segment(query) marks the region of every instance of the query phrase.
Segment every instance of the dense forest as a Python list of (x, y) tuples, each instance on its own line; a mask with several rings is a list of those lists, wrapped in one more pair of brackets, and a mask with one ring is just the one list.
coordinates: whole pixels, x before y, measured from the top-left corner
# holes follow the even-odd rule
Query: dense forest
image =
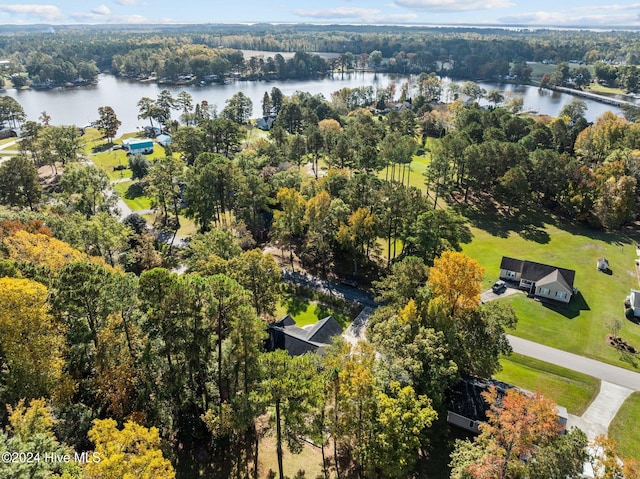
[[(121, 168), (132, 170), (133, 190), (152, 199), (153, 220), (134, 213), (122, 218), (108, 172), (91, 160), (103, 150), (113, 154), (118, 121), (110, 106), (100, 108), (98, 140), (74, 126), (51, 126), (45, 112), (37, 122), (23, 123), (18, 153), (0, 164), (0, 398), (1, 452), (50, 451), (60, 455), (88, 452), (81, 461), (0, 462), (3, 477), (103, 478), (108, 477), (257, 478), (264, 440), (273, 437), (277, 465), (269, 477), (283, 477), (284, 452), (299, 453), (311, 443), (321, 451), (321, 478), (387, 478), (428, 477), (433, 442), (444, 425), (448, 390), (463, 376), (490, 377), (500, 369), (499, 358), (511, 350), (505, 334), (518, 323), (514, 311), (504, 304), (480, 302), (484, 268), (460, 251), (470, 235), (466, 212), (490, 207), (502, 219), (524, 216), (531, 209), (543, 209), (566, 222), (609, 231), (630, 226), (638, 216), (640, 125), (608, 113), (589, 125), (580, 99), (566, 106), (557, 119), (520, 113), (522, 104), (468, 82), (451, 93), (456, 100), (444, 105), (440, 79), (427, 69), (412, 84), (394, 85), (375, 93), (372, 88), (342, 89), (328, 99), (300, 91), (287, 98), (277, 87), (265, 92), (261, 112), (274, 123), (256, 135), (248, 97), (236, 93), (219, 113), (192, 101), (187, 93), (139, 99), (140, 117), (168, 129), (173, 141), (158, 158), (132, 154)], [(479, 437), (456, 442), (450, 465), (452, 478), (574, 477), (587, 457), (587, 438), (577, 428), (561, 435), (553, 403), (536, 395), (510, 394), (500, 402), (488, 392), (489, 418)], [(1, 36), (3, 52), (44, 81), (44, 37), (49, 53), (100, 69), (150, 60), (140, 73), (162, 72), (168, 63), (154, 63), (150, 51), (176, 52), (183, 63), (194, 52), (246, 68), (242, 55), (228, 48), (270, 48), (257, 42), (259, 29), (239, 28), (236, 33), (156, 33), (60, 32), (24, 38)], [(282, 270), (265, 246), (280, 250), (289, 267), (334, 280), (350, 278), (374, 292), (378, 306), (369, 319), (366, 341), (353, 344), (338, 338), (322, 355), (293, 356), (267, 348), (267, 325), (277, 320), (277, 305), (284, 295), (310, 295), (353, 317), (355, 307), (349, 301), (283, 281)], [(484, 42), (472, 31), (443, 32), (426, 30), (404, 35), (384, 30), (370, 38), (357, 28), (326, 35), (323, 46), (312, 43), (316, 29), (283, 27), (270, 49), (334, 50), (332, 41), (355, 53), (378, 50), (387, 59), (424, 51), (424, 42), (438, 47), (438, 60), (453, 54), (470, 69), (472, 51)], [(534, 32), (522, 35), (485, 31), (495, 63), (498, 50), (511, 48), (560, 61), (581, 58), (595, 50), (592, 33)], [(21, 107), (5, 97), (0, 104), (5, 120), (22, 123)], [(185, 220), (193, 221), (198, 231), (177, 248), (178, 231)], [(623, 33), (610, 33), (612, 44), (626, 42), (619, 51), (633, 56), (634, 43)], [(615, 460), (602, 465), (603, 477), (612, 477), (623, 468)], [(310, 65), (311, 53), (297, 53), (291, 61)], [(474, 101), (486, 94), (492, 105), (483, 109)], [(592, 59), (607, 60), (611, 52), (597, 50)], [(411, 167), (417, 160), (426, 165), (421, 176)], [(566, 82), (562, 62), (554, 81)], [(94, 36), (73, 51), (71, 43)], [(173, 72), (194, 74), (185, 64)], [(526, 430), (516, 420), (526, 416)]]
[[(174, 82), (190, 78), (195, 81), (221, 81), (231, 75), (252, 79), (312, 78), (333, 71), (360, 69), (405, 73), (435, 72), (462, 79), (504, 79), (507, 75), (518, 76), (525, 83), (529, 80), (522, 76), (525, 61), (602, 63), (610, 66), (609, 72), (601, 71), (606, 82), (618, 75), (615, 65), (636, 65), (640, 60), (640, 45), (635, 33), (622, 31), (602, 32), (582, 31), (471, 29), (456, 29), (411, 27), (384, 28), (332, 26), (326, 27), (305, 25), (287, 26), (258, 25), (252, 26), (211, 25), (207, 26), (162, 27), (134, 30), (115, 27), (61, 27), (45, 33), (17, 34), (8, 32), (0, 36), (0, 52), (3, 58), (11, 61), (9, 68), (12, 81), (19, 87), (30, 82), (39, 87), (69, 83), (79, 84), (94, 80), (99, 71), (112, 71), (118, 75), (136, 78), (153, 78)], [(246, 59), (240, 50), (257, 50), (275, 53), (271, 56), (252, 56)], [(296, 52), (296, 56), (287, 60), (278, 52)]]

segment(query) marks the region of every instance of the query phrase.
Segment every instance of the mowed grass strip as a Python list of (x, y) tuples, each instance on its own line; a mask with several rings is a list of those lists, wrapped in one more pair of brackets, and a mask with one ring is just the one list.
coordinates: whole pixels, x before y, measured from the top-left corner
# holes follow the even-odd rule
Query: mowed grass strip
[(581, 416), (598, 393), (600, 388), (600, 381), (596, 378), (529, 357), (515, 353), (510, 356), (501, 358), (503, 370), (495, 375), (496, 379), (533, 392), (538, 391), (548, 398), (552, 399), (558, 404), (566, 407), (569, 413)]
[(626, 459), (631, 459), (640, 460), (640, 428), (636, 427), (638, 419), (640, 416), (640, 392), (636, 392), (628, 397), (609, 426), (608, 435), (614, 439), (617, 443), (619, 453)]
[[(563, 350), (633, 370), (640, 370), (640, 355), (624, 355), (606, 344), (606, 335), (612, 332), (611, 324), (618, 319), (622, 325), (619, 335), (636, 348), (640, 348), (640, 326), (624, 319), (623, 303), (632, 288), (638, 289), (638, 279), (635, 272), (637, 233), (623, 234), (609, 233), (563, 224), (552, 217), (541, 214), (525, 223), (495, 215), (471, 215), (472, 242), (463, 246), (463, 251), (485, 267), (485, 277), (483, 287), (487, 289), (498, 279), (500, 262), (503, 255), (525, 260), (529, 260), (575, 270), (576, 274), (574, 286), (580, 290), (568, 306), (551, 306), (519, 294), (498, 300), (514, 307), (519, 319), (514, 335)], [(596, 262), (602, 256), (608, 259), (612, 275), (597, 271)]]
[(145, 195), (142, 188), (138, 182), (130, 181), (126, 181), (113, 184), (114, 189), (129, 207), (134, 211), (143, 210), (147, 210), (151, 208), (151, 199)]

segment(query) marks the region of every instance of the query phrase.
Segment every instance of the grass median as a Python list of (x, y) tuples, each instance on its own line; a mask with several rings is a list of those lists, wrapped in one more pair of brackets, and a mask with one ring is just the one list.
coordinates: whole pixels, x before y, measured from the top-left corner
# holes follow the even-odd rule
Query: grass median
[(598, 393), (600, 388), (600, 381), (596, 378), (529, 357), (515, 353), (500, 360), (504, 370), (495, 375), (496, 379), (532, 391), (538, 391), (546, 397), (553, 399), (556, 403), (567, 408), (568, 412), (575, 415), (582, 415)]

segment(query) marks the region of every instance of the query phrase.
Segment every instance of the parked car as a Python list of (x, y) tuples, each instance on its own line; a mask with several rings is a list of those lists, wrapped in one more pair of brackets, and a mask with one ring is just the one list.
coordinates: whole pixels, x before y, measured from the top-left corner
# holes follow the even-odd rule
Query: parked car
[(493, 293), (500, 294), (506, 290), (507, 286), (505, 282), (501, 280), (498, 280), (497, 282), (493, 284), (492, 289)]
[(358, 284), (357, 281), (350, 279), (344, 279), (339, 282), (343, 285), (345, 285), (353, 288), (357, 288)]

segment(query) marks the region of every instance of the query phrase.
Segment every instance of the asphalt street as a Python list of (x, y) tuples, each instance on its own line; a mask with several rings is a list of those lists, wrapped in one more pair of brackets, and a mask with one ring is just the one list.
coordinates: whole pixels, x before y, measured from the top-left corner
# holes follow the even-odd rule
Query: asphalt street
[(514, 352), (528, 356), (592, 376), (604, 381), (633, 390), (640, 390), (640, 373), (638, 373), (591, 359), (520, 338), (513, 336), (507, 335)]

